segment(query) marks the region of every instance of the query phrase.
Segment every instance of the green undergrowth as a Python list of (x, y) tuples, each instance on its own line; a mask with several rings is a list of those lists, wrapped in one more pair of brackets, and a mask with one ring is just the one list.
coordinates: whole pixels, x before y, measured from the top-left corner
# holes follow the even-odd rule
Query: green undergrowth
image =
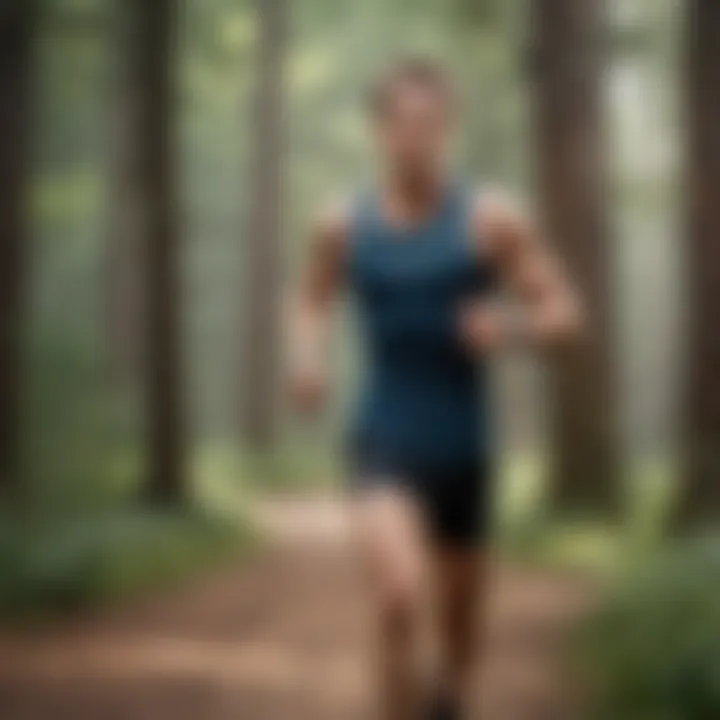
[(585, 621), (577, 637), (573, 667), (581, 672), (580, 680), (588, 690), (588, 720), (714, 720), (720, 717), (720, 537), (708, 537), (668, 545), (660, 549), (642, 563), (632, 565), (609, 587), (594, 613)]
[(672, 465), (668, 462), (646, 461), (632, 464), (621, 492), (622, 496), (617, 517), (605, 518), (598, 514), (582, 517), (553, 512), (543, 480), (545, 467), (541, 459), (531, 456), (513, 456), (506, 459), (499, 475), (493, 517), (496, 543), (502, 554), (516, 562), (537, 565), (613, 574), (653, 553), (662, 542), (666, 528), (666, 521), (674, 490)]
[(34, 620), (118, 601), (140, 593), (174, 586), (197, 573), (247, 551), (253, 545), (254, 537), (247, 525), (228, 515), (211, 514), (196, 510), (164, 513), (128, 510), (94, 517), (82, 517), (45, 527), (34, 522), (19, 523), (0, 516), (0, 613), (5, 620)]

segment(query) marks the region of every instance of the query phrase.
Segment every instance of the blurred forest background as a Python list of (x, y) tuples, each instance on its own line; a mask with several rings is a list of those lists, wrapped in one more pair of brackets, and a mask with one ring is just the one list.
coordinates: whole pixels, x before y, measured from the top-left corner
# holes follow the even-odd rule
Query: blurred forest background
[[(2, 481), (33, 509), (61, 516), (143, 493), (169, 503), (209, 482), (301, 484), (339, 475), (330, 462), (357, 373), (350, 321), (341, 323), (334, 404), (323, 423), (292, 420), (282, 399), (280, 313), (305, 250), (307, 218), (324, 199), (362, 186), (371, 171), (360, 97), (369, 78), (390, 59), (409, 51), (436, 54), (456, 72), (466, 103), (458, 165), (466, 177), (501, 183), (532, 198), (587, 296), (596, 320), (593, 349), (559, 365), (557, 393), (534, 361), (515, 357), (498, 368), (504, 442), (509, 460), (540, 470), (543, 459), (559, 457), (560, 494), (585, 495), (591, 506), (612, 505), (621, 478), (649, 476), (658, 484), (676, 468), (686, 408), (703, 435), (717, 411), (700, 407), (708, 393), (686, 388), (688, 376), (703, 389), (712, 360), (690, 357), (714, 352), (688, 336), (689, 270), (708, 266), (691, 251), (710, 252), (700, 220), (686, 218), (684, 84), (680, 51), (685, 26), (682, 2), (621, 0), (564, 13), (541, 2), (363, 0), (343, 3), (313, 0), (292, 4), (213, 0), (145, 4), (104, 0), (47, 0), (3, 9), (5, 106), (3, 281), (3, 366)], [(17, 189), (27, 180), (26, 204)]]
[[(7, 113), (27, 112), (15, 139), (6, 131), (4, 141), (13, 148), (25, 144), (31, 213), (23, 229), (21, 311), (24, 464), (23, 489), (54, 510), (138, 486), (147, 475), (142, 383), (148, 354), (176, 351), (166, 384), (182, 386), (178, 402), (159, 397), (179, 415), (192, 475), (237, 449), (272, 443), (288, 475), (298, 475), (299, 455), (328, 456), (356, 371), (349, 337), (339, 340), (336, 410), (317, 428), (293, 422), (282, 403), (278, 374), (269, 393), (265, 378), (267, 334), (279, 326), (271, 318), (249, 338), (241, 330), (272, 301), (268, 294), (287, 295), (305, 247), (307, 217), (328, 197), (362, 186), (370, 171), (368, 138), (359, 100), (373, 72), (404, 51), (434, 53), (455, 70), (467, 102), (459, 164), (465, 176), (505, 184), (532, 197), (533, 93), (554, 59), (534, 57), (532, 22), (524, 2), (367, 0), (341, 3), (313, 0), (293, 4), (291, 17), (262, 17), (277, 11), (238, 0), (194, 0), (152, 10), (104, 0), (49, 0), (23, 4), (6, 23), (6, 64), (31, 63), (22, 76), (7, 77), (8, 92), (28, 93), (32, 108), (9, 107)], [(617, 388), (610, 389), (619, 440), (629, 461), (669, 468), (678, 439), (682, 317), (688, 245), (682, 241), (684, 191), (679, 185), (683, 136), (678, 107), (680, 22), (678, 2), (609, 2), (608, 46), (590, 59), (567, 38), (566, 64), (595, 62), (597, 77), (566, 82), (598, 83), (596, 107), (607, 128), (606, 141), (598, 131), (600, 162), (608, 166), (603, 237), (596, 238), (599, 271), (606, 269), (606, 298), (612, 317), (608, 353), (618, 366)], [(549, 442), (542, 394), (532, 372), (520, 368), (502, 388), (506, 443), (510, 455), (541, 455)], [(253, 379), (263, 392), (260, 402), (279, 411), (253, 409), (256, 428), (245, 428)], [(148, 333), (160, 306), (179, 327)], [(593, 123), (581, 115), (556, 121), (561, 139), (567, 123)], [(586, 29), (573, 19), (594, 43), (602, 29)], [(154, 296), (172, 292), (172, 309)], [(282, 346), (276, 341), (271, 351), (282, 358)], [(558, 143), (545, 127), (546, 144)], [(268, 359), (275, 372), (282, 360)], [(589, 178), (584, 192), (596, 192)]]
[[(720, 176), (720, 5), (713, 0), (261, 0), (7, 0), (0, 10), (0, 605), (10, 614), (61, 609), (167, 580), (250, 544), (246, 512), (254, 497), (270, 490), (327, 487), (340, 482), (342, 428), (359, 371), (350, 313), (343, 309), (333, 346), (335, 378), (332, 408), (317, 422), (292, 417), (283, 394), (282, 313), (306, 248), (308, 219), (321, 202), (366, 184), (373, 170), (360, 96), (369, 78), (395, 56), (423, 51), (442, 59), (456, 75), (465, 102), (457, 166), (467, 178), (498, 183), (529, 197), (589, 302), (593, 326), (586, 345), (545, 362), (530, 357), (506, 357), (497, 366), (504, 460), (497, 515), (501, 547), (526, 555), (569, 526), (557, 548), (596, 547), (598, 521), (615, 521), (600, 543), (618, 561), (655, 547), (659, 539), (713, 526), (720, 510), (720, 416), (717, 326), (720, 217), (715, 196)], [(696, 578), (719, 578), (717, 551), (695, 562)], [(672, 597), (661, 588), (636, 596), (644, 617), (647, 601)]]
[[(568, 6), (550, 3), (378, 0), (251, 3), (243, 0), (114, 3), (107, 0), (49, 0), (7, 4), (3, 10), (3, 333), (2, 486), (24, 515), (59, 522), (135, 505), (139, 496), (166, 508), (214, 494), (224, 506), (244, 488), (299, 487), (338, 478), (342, 471), (334, 457), (358, 372), (350, 318), (339, 324), (334, 403), (323, 422), (293, 419), (283, 401), (281, 312), (305, 250), (307, 217), (327, 198), (360, 187), (372, 173), (360, 100), (366, 81), (392, 58), (410, 51), (441, 57), (456, 74), (466, 103), (457, 165), (465, 176), (504, 184), (531, 198), (588, 299), (595, 320), (589, 346), (544, 368), (530, 358), (508, 358), (498, 369), (505, 455), (526, 496), (545, 474), (558, 509), (594, 514), (616, 511), (634, 486), (668, 487), (669, 478), (684, 477), (688, 501), (679, 514), (696, 519), (717, 507), (717, 461), (707, 443), (718, 429), (711, 377), (717, 350), (691, 330), (710, 312), (711, 209), (689, 201), (684, 167), (699, 178), (716, 171), (717, 158), (708, 155), (714, 97), (705, 61), (682, 63), (681, 48), (703, 3), (621, 1)], [(702, 467), (677, 461), (688, 435)], [(695, 74), (706, 91), (697, 99), (684, 75)], [(686, 106), (701, 119), (683, 124)]]

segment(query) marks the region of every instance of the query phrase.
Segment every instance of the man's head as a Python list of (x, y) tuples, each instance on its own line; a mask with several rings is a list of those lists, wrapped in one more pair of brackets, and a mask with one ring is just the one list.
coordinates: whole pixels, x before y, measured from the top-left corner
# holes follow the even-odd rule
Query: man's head
[(429, 58), (413, 57), (396, 63), (381, 75), (371, 87), (368, 99), (368, 106), (382, 157), (393, 172), (409, 175), (423, 175), (437, 171), (444, 162), (454, 114), (455, 92), (450, 78), (439, 64)]

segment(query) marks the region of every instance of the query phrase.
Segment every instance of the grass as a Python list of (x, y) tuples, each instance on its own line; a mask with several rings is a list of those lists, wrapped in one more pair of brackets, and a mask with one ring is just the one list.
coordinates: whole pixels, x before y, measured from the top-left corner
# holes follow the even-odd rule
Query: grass
[[(176, 586), (208, 568), (218, 566), (247, 552), (257, 544), (258, 538), (246, 513), (247, 497), (237, 479), (232, 453), (215, 448), (200, 454), (191, 473), (197, 479), (194, 503), (186, 507), (165, 511), (137, 507), (128, 489), (116, 493), (105, 501), (83, 504), (72, 504), (60, 510), (55, 507), (37, 508), (35, 514), (21, 522), (0, 512), (0, 616), (13, 622), (38, 620), (123, 600), (135, 595)], [(106, 473), (100, 476), (109, 494)]]
[(20, 526), (5, 519), (0, 529), (0, 612), (5, 619), (39, 620), (121, 600), (133, 595), (176, 585), (197, 572), (225, 561), (252, 546), (253, 536), (245, 525), (196, 510), (183, 513), (154, 513), (127, 510), (91, 518), (80, 518), (45, 528), (29, 525)]
[(624, 496), (623, 516), (613, 523), (600, 519), (576, 519), (555, 517), (548, 506), (543, 481), (545, 464), (539, 457), (515, 457), (508, 458), (502, 470), (497, 499), (497, 534), (501, 551), (519, 561), (594, 571), (613, 572), (640, 560), (654, 550), (662, 540), (667, 512), (671, 504), (674, 488), (672, 463), (654, 459), (635, 462), (628, 473)]

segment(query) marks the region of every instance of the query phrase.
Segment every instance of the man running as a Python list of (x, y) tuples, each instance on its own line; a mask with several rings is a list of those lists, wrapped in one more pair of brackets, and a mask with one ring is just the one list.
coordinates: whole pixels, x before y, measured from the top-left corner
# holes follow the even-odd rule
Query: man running
[[(378, 187), (322, 213), (315, 227), (310, 258), (292, 316), (290, 364), (292, 394), (299, 407), (314, 410), (323, 399), (326, 381), (326, 345), (333, 300), (345, 284), (355, 299), (367, 357), (367, 378), (350, 441), (352, 506), (358, 544), (366, 566), (370, 594), (377, 610), (381, 650), (377, 665), (380, 695), (379, 716), (386, 720), (461, 719), (478, 650), (476, 621), (483, 603), (492, 473), (495, 465), (494, 431), (497, 421), (491, 409), (487, 357), (510, 343), (555, 343), (578, 332), (582, 320), (577, 296), (533, 226), (515, 206), (498, 192), (468, 190), (454, 180), (447, 164), (456, 106), (452, 85), (442, 69), (431, 60), (415, 58), (399, 62), (377, 80), (369, 96), (369, 112), (380, 163)], [(427, 573), (432, 573), (440, 664), (431, 687), (417, 681), (418, 618)], [(500, 287), (510, 289), (516, 298), (513, 312), (493, 299)]]

